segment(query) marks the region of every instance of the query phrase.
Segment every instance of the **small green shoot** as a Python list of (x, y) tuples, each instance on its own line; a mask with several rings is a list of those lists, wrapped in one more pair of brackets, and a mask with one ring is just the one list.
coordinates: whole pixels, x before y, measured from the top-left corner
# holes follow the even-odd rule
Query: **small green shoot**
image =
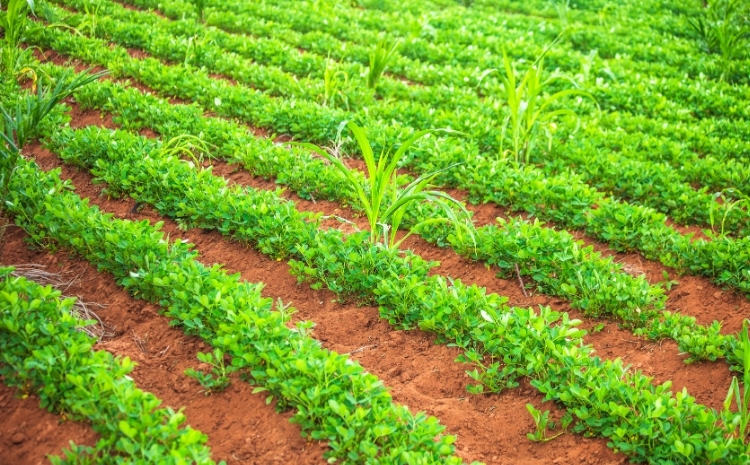
[(92, 37), (96, 36), (97, 29), (99, 21), (99, 11), (102, 5), (101, 3), (97, 3), (92, 7), (90, 9), (88, 4), (84, 4), (84, 12), (85, 12), (83, 21), (78, 25), (77, 30), (80, 33), (86, 32)]
[(275, 308), (281, 315), (284, 322), (290, 321), (292, 316), (297, 310), (289, 304), (284, 303), (281, 298), (278, 298), (275, 304)]
[(546, 434), (547, 429), (554, 429), (555, 425), (549, 418), (549, 410), (542, 411), (535, 409), (533, 405), (529, 403), (526, 406), (534, 421), (536, 429), (533, 433), (528, 433), (527, 436), (532, 442), (548, 442), (560, 436), (566, 432), (568, 427), (572, 422), (573, 418), (570, 412), (566, 412), (560, 420), (562, 429), (562, 431), (548, 438)]
[(349, 75), (345, 72), (339, 69), (339, 64), (334, 60), (328, 57), (326, 61), (326, 67), (324, 71), (324, 92), (322, 96), (322, 105), (335, 107), (338, 104), (342, 105), (349, 111), (349, 98), (345, 91), (350, 84)]
[(212, 43), (211, 37), (205, 36), (201, 36), (195, 35), (183, 40), (185, 43), (185, 54), (183, 62), (183, 66), (188, 67), (192, 67), (191, 63), (199, 57), (203, 55), (206, 46)]
[(204, 160), (213, 158), (210, 151), (216, 147), (195, 136), (186, 134), (182, 134), (174, 137), (163, 144), (159, 149), (163, 155), (170, 156), (184, 157), (190, 159), (194, 164), (198, 165), (202, 164)]
[(190, 3), (192, 3), (195, 9), (196, 15), (200, 23), (205, 23), (205, 16), (206, 0), (190, 0)]
[(30, 61), (32, 57), (32, 48), (23, 49), (20, 46), (24, 39), (24, 35), (28, 27), (28, 20), (27, 16), (29, 12), (33, 13), (35, 5), (33, 0), (8, 0), (7, 5), (6, 2), (0, 1), (0, 6), (5, 6), (7, 11), (5, 15), (0, 18), (0, 29), (3, 31), (4, 37), (0, 51), (2, 69), (0, 71), (7, 76), (15, 76), (21, 68), (24, 68)]
[[(732, 200), (725, 195), (733, 190), (729, 190), (715, 193), (713, 197), (714, 201), (711, 205), (709, 212), (709, 224), (713, 232), (716, 232), (717, 215), (723, 209), (723, 213), (721, 220), (719, 232), (720, 236), (725, 236), (725, 225), (727, 218), (731, 211), (737, 208), (742, 204), (747, 202), (748, 198), (744, 198), (736, 200)], [(717, 201), (721, 198), (721, 202)]]
[(378, 42), (378, 43), (369, 56), (369, 69), (367, 77), (367, 84), (368, 88), (374, 89), (379, 79), (387, 67), (389, 63), (396, 54), (401, 42), (400, 38), (392, 42), (384, 39)]
[(667, 291), (671, 291), (671, 289), (680, 283), (676, 280), (670, 280), (670, 278), (669, 273), (665, 270), (663, 270), (662, 273), (664, 280), (662, 283), (664, 287)]
[(197, 380), (204, 389), (205, 395), (209, 395), (214, 392), (220, 392), (226, 389), (231, 382), (227, 375), (237, 370), (233, 366), (225, 364), (223, 352), (217, 348), (211, 353), (198, 353), (197, 358), (202, 362), (211, 365), (212, 368), (211, 373), (206, 373), (189, 368), (185, 370), (184, 374)]
[(480, 354), (472, 350), (467, 350), (458, 356), (455, 361), (461, 363), (469, 363), (478, 367), (471, 370), (467, 370), (464, 372), (478, 384), (468, 384), (466, 390), (472, 394), (499, 393), (508, 388), (516, 388), (518, 384), (507, 368), (497, 361), (493, 360), (485, 362)]
[(561, 26), (563, 30), (567, 29), (569, 25), (570, 0), (555, 0), (553, 3), (559, 19)]
[(598, 333), (602, 331), (606, 326), (606, 324), (604, 323), (599, 323), (592, 328), (592, 333)]

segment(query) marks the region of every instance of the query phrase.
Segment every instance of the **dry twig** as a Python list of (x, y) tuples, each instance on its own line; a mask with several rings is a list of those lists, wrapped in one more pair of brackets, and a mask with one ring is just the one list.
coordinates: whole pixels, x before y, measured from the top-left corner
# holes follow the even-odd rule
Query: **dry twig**
[(525, 297), (528, 297), (528, 294), (525, 288), (525, 285), (520, 274), (520, 271), (517, 263), (514, 263), (515, 269), (521, 289)]
[(132, 334), (133, 332), (133, 338), (132, 338), (136, 345), (142, 353), (147, 354), (148, 354), (148, 350), (147, 346), (148, 340), (148, 334), (147, 334), (142, 338), (137, 335), (133, 329)]
[[(76, 301), (71, 310), (71, 315), (82, 321), (96, 321), (96, 324), (87, 324), (78, 326), (77, 329), (86, 333), (90, 336), (98, 339), (112, 337), (114, 336), (114, 329), (107, 326), (92, 308), (103, 309), (105, 305), (98, 303), (86, 302), (79, 296), (63, 296), (64, 298), (75, 297)], [(46, 271), (44, 265), (38, 264), (23, 264), (19, 265), (13, 265), (14, 271), (10, 274), (17, 277), (23, 277), (44, 286), (50, 285), (64, 294), (71, 286), (80, 281), (80, 274), (70, 279), (64, 279), (61, 274)]]

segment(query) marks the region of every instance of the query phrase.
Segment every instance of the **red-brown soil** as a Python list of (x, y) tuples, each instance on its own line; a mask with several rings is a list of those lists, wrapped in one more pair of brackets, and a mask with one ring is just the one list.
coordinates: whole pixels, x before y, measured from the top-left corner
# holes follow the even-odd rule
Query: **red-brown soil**
[(35, 395), (31, 395), (26, 398), (19, 396), (14, 388), (10, 388), (0, 381), (0, 465), (33, 464), (49, 463), (46, 458), (47, 454), (62, 455), (63, 449), (68, 449), (70, 440), (74, 440), (77, 444), (93, 446), (99, 438), (87, 424), (70, 421), (62, 421), (61, 417), (40, 408), (40, 399)]

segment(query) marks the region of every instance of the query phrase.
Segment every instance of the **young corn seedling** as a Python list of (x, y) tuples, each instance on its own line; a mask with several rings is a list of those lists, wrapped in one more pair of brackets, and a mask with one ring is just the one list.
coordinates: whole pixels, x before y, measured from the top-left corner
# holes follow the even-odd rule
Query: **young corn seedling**
[(201, 362), (208, 364), (212, 367), (211, 373), (206, 373), (190, 368), (186, 369), (184, 373), (185, 375), (195, 379), (199, 382), (204, 389), (205, 395), (209, 395), (214, 392), (220, 392), (227, 388), (231, 382), (227, 375), (237, 370), (232, 365), (227, 366), (224, 361), (224, 355), (222, 351), (217, 348), (213, 352), (203, 353), (198, 352), (197, 357)]
[(88, 4), (85, 4), (84, 7), (85, 12), (84, 19), (78, 26), (77, 30), (80, 34), (86, 32), (92, 37), (96, 35), (99, 18), (99, 11), (102, 5), (100, 2), (90, 8)]
[(368, 88), (374, 89), (379, 79), (396, 53), (401, 42), (401, 38), (391, 42), (384, 40), (379, 41), (375, 48), (369, 55), (369, 69), (367, 79), (367, 84)]
[[(729, 432), (741, 441), (746, 442), (748, 437), (750, 422), (750, 339), (748, 332), (748, 320), (745, 320), (741, 331), (738, 338), (739, 340), (744, 370), (743, 371), (743, 382), (741, 387), (737, 377), (733, 377), (727, 396), (724, 402), (723, 420)], [(736, 414), (730, 410), (733, 400), (738, 411)]]
[[(531, 153), (534, 149), (539, 134), (544, 131), (551, 143), (552, 134), (551, 130), (554, 126), (554, 120), (565, 117), (573, 117), (579, 120), (573, 109), (565, 108), (554, 109), (553, 105), (573, 96), (579, 96), (594, 99), (591, 94), (578, 88), (562, 90), (550, 95), (544, 91), (555, 81), (566, 81), (576, 86), (575, 82), (569, 77), (557, 74), (543, 80), (543, 57), (555, 42), (554, 41), (526, 72), (520, 82), (517, 81), (515, 71), (505, 51), (503, 52), (504, 74), (500, 74), (503, 96), (509, 113), (502, 122), (502, 145), (508, 135), (512, 146), (506, 150), (501, 146), (501, 152), (503, 156), (511, 155), (516, 163), (529, 163)], [(480, 81), (493, 72), (499, 71), (494, 69), (486, 71), (481, 77)]]
[(732, 73), (733, 61), (737, 59), (743, 51), (744, 42), (750, 35), (750, 24), (748, 20), (748, 11), (746, 5), (740, 0), (715, 0), (706, 2), (703, 17), (687, 19), (691, 34), (699, 41), (706, 52), (710, 54), (716, 54), (720, 56), (719, 64), (723, 72), (722, 80)]
[(77, 89), (90, 83), (107, 74), (106, 71), (92, 74), (88, 74), (88, 70), (74, 76), (72, 70), (68, 70), (60, 76), (54, 84), (37, 86), (36, 94), (28, 95), (18, 101), (14, 108), (7, 109), (0, 104), (0, 170), (0, 198), (5, 199), (8, 191), (11, 178), (21, 157), (21, 150), (33, 135), (40, 122), (53, 110), (56, 105), (69, 96)]
[(564, 30), (568, 29), (569, 23), (570, 0), (557, 0), (553, 2), (559, 20), (562, 28)]
[[(373, 243), (382, 242), (387, 248), (398, 248), (404, 240), (421, 227), (438, 223), (447, 223), (455, 226), (458, 236), (465, 232), (474, 240), (474, 232), (469, 213), (461, 203), (446, 193), (428, 189), (432, 180), (439, 174), (457, 165), (455, 164), (438, 171), (422, 175), (404, 187), (399, 187), (397, 168), (407, 151), (418, 139), (437, 131), (433, 130), (419, 131), (401, 145), (393, 154), (391, 150), (384, 150), (376, 159), (371, 145), (361, 127), (352, 122), (343, 122), (340, 129), (348, 127), (354, 136), (363, 155), (367, 168), (367, 180), (366, 184), (338, 158), (318, 146), (307, 143), (297, 144), (315, 152), (326, 159), (341, 172), (354, 192), (367, 217), (370, 229), (370, 236)], [(431, 218), (414, 225), (404, 237), (397, 241), (398, 229), (409, 206), (418, 202), (433, 202), (443, 210), (446, 218)]]
[(548, 442), (560, 436), (565, 433), (573, 418), (571, 414), (568, 411), (561, 419), (562, 431), (550, 437), (547, 437), (546, 432), (547, 429), (554, 429), (555, 425), (549, 418), (549, 409), (543, 412), (539, 410), (535, 409), (533, 405), (529, 403), (526, 407), (533, 419), (536, 427), (535, 432), (527, 434), (528, 439), (534, 442)]
[(28, 21), (27, 16), (29, 12), (33, 13), (35, 4), (33, 0), (12, 0), (4, 1), (0, 0), (0, 4), (7, 9), (6, 13), (4, 17), (0, 17), (0, 28), (3, 32), (4, 38), (0, 52), (2, 64), (2, 72), (7, 76), (14, 76), (31, 61), (32, 55), (32, 49), (23, 49), (19, 46), (23, 41), (25, 33), (28, 27)]
[(205, 23), (205, 14), (206, 0), (190, 0), (195, 9), (196, 15), (200, 23)]
[(196, 35), (182, 40), (185, 44), (185, 56), (183, 62), (183, 66), (190, 68), (192, 66), (192, 62), (196, 61), (204, 55), (206, 47), (212, 42), (209, 36), (200, 36)]
[(731, 200), (725, 195), (728, 191), (726, 192), (719, 192), (714, 195), (714, 200), (722, 199), (720, 205), (717, 209), (718, 202), (713, 202), (709, 211), (709, 224), (713, 232), (716, 232), (716, 223), (718, 219), (718, 215), (722, 213), (716, 210), (723, 210), (723, 215), (721, 215), (721, 220), (719, 234), (724, 237), (725, 233), (725, 224), (728, 216), (733, 209), (739, 208), (741, 204), (747, 203), (748, 199), (747, 197), (736, 200)]
[(322, 105), (334, 107), (338, 104), (343, 105), (349, 111), (349, 99), (345, 91), (349, 84), (349, 75), (345, 72), (339, 69), (337, 62), (328, 57), (326, 61), (326, 67), (324, 71), (324, 92), (322, 96)]

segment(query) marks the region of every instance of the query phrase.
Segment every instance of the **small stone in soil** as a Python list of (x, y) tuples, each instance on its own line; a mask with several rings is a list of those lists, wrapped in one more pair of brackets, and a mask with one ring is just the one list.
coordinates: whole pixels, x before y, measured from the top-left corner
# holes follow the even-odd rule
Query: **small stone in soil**
[(19, 433), (15, 433), (11, 438), (11, 442), (15, 445), (18, 445), (22, 443), (26, 440), (26, 437), (21, 432), (17, 432)]

